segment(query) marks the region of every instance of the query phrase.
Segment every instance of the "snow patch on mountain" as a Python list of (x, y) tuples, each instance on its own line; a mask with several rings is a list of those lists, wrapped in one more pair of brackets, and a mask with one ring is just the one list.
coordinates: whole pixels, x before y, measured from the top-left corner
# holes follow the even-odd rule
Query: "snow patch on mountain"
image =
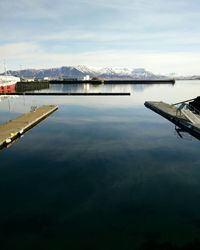
[(79, 65), (75, 66), (65, 66), (57, 68), (41, 69), (38, 70), (34, 69), (26, 69), (18, 71), (9, 71), (10, 74), (22, 77), (29, 77), (42, 78), (47, 77), (55, 79), (62, 78), (74, 78), (81, 79), (87, 75), (91, 77), (100, 77), (104, 79), (114, 79), (118, 80), (121, 79), (121, 80), (125, 79), (129, 80), (133, 79), (138, 80), (153, 80), (166, 79), (169, 77), (153, 74), (152, 72), (148, 71), (143, 68), (130, 69), (128, 68), (114, 68), (108, 67), (97, 69), (95, 68), (82, 65)]

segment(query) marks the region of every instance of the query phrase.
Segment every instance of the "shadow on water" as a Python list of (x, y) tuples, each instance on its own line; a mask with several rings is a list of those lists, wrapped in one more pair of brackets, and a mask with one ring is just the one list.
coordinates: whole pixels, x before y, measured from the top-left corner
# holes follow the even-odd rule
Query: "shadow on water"
[(200, 136), (194, 135), (193, 135), (187, 131), (177, 126), (175, 126), (175, 130), (174, 130), (176, 134), (180, 139), (187, 140), (196, 140), (194, 139), (200, 140)]

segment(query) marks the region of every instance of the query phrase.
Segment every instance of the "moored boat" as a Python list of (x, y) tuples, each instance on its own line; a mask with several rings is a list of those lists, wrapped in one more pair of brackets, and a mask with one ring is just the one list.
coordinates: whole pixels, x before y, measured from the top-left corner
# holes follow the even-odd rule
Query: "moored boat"
[(16, 84), (16, 83), (20, 81), (20, 78), (18, 77), (13, 76), (9, 75), (1, 75), (0, 78), (0, 93), (6, 92), (10, 93), (15, 92)]

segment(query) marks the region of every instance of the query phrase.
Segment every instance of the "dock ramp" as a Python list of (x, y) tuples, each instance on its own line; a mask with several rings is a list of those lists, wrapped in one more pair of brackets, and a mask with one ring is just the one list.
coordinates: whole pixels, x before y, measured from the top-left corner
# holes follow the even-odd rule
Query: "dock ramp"
[(183, 109), (184, 106), (180, 109), (175, 106), (175, 105), (162, 102), (147, 101), (143, 104), (147, 107), (170, 121), (182, 129), (183, 129), (198, 139), (200, 139), (200, 115), (194, 113), (188, 109)]
[(188, 109), (182, 109), (181, 111), (185, 116), (186, 117), (187, 117), (189, 121), (190, 121), (194, 124), (200, 124), (200, 118)]

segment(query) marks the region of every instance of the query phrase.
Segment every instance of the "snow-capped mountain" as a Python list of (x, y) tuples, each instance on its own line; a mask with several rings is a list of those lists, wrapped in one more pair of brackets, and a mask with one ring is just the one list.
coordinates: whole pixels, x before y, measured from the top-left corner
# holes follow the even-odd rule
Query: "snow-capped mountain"
[(86, 66), (82, 65), (77, 65), (79, 66), (75, 66), (71, 67), (81, 72), (85, 75), (87, 73), (90, 75), (97, 75), (98, 73), (99, 72), (95, 69), (91, 67), (90, 68)]
[(132, 80), (130, 79), (141, 80), (153, 80), (166, 79), (169, 77), (153, 74), (154, 73), (148, 71), (143, 68), (132, 69), (126, 68), (104, 68), (98, 69), (81, 65), (77, 65), (79, 66), (64, 66), (59, 68), (41, 69), (26, 69), (18, 71), (8, 71), (9, 74), (14, 75), (21, 77), (30, 77), (41, 78), (48, 77), (53, 79), (64, 78), (72, 78), (81, 79), (85, 76), (88, 75), (91, 77), (100, 77), (104, 79), (115, 79), (117, 80), (122, 79)]

